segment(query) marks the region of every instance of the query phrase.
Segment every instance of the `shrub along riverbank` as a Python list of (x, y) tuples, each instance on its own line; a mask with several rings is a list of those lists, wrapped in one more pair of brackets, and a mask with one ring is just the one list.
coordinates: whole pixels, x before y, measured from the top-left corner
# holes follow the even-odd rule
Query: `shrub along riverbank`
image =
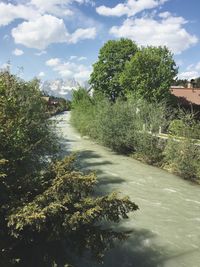
[[(87, 135), (98, 142), (109, 147), (115, 151), (126, 154), (150, 164), (166, 169), (190, 180), (200, 181), (200, 146), (196, 145), (200, 135), (200, 124), (195, 120), (193, 115), (186, 113), (182, 110), (168, 108), (163, 102), (157, 103), (150, 103), (141, 99), (130, 98), (125, 101), (119, 100), (113, 103), (100, 96), (90, 97), (84, 89), (80, 89), (74, 93), (72, 104), (73, 107), (71, 120), (76, 129), (83, 135)], [(168, 140), (158, 137), (160, 128), (164, 129), (168, 134)]]
[(17, 266), (24, 267), (39, 267), (72, 266), (76, 258), (86, 254), (101, 262), (106, 251), (111, 248), (116, 240), (122, 241), (128, 236), (128, 232), (120, 232), (110, 228), (102, 227), (102, 223), (109, 222), (118, 223), (122, 218), (126, 219), (129, 212), (137, 210), (138, 206), (126, 197), (123, 198), (115, 194), (105, 195), (96, 198), (93, 194), (97, 179), (93, 173), (85, 174), (75, 168), (73, 155), (59, 161), (59, 142), (46, 112), (46, 106), (37, 80), (26, 82), (11, 74), (8, 70), (0, 72), (0, 252), (0, 266), (7, 267)]

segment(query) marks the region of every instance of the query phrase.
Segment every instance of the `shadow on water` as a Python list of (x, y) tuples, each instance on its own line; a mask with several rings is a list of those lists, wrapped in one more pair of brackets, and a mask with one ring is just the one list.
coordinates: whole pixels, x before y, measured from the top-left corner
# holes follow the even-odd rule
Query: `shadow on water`
[[(139, 230), (135, 230), (131, 233), (129, 238), (124, 242), (116, 244), (115, 248), (114, 248), (106, 253), (103, 264), (99, 264), (91, 261), (87, 259), (77, 259), (74, 266), (81, 267), (147, 267), (163, 267), (163, 259), (167, 257), (164, 249), (157, 246), (152, 242), (156, 236), (156, 235), (149, 231), (145, 229), (141, 229)], [(113, 191), (111, 186), (114, 184), (123, 184), (126, 180), (121, 177), (116, 176), (112, 176), (112, 172), (108, 173), (99, 169), (99, 166), (103, 165), (107, 165), (109, 170), (111, 170), (111, 166), (113, 166), (113, 163), (109, 161), (102, 161), (102, 157), (97, 153), (91, 150), (85, 150), (77, 153), (77, 168), (82, 170), (85, 172), (91, 171), (91, 170), (96, 172), (98, 179), (98, 183), (96, 189), (96, 195), (103, 194)], [(118, 225), (113, 227), (119, 230), (123, 230), (127, 231), (127, 229), (123, 229), (123, 221), (122, 226)]]
[(63, 146), (63, 149), (68, 150), (64, 152), (69, 153), (70, 153), (70, 150), (68, 149), (68, 145), (69, 147), (71, 142), (72, 143), (76, 142), (76, 140), (69, 139), (65, 137), (59, 137), (59, 142), (62, 149)]
[(139, 230), (135, 230), (128, 239), (123, 243), (117, 244), (112, 250), (107, 252), (105, 256), (103, 264), (99, 264), (86, 259), (78, 259), (75, 264), (75, 266), (80, 267), (160, 267), (164, 266), (164, 261), (168, 256), (165, 249), (157, 246), (153, 244), (153, 240), (155, 236), (152, 232), (144, 229)]
[[(86, 150), (82, 151), (78, 151), (75, 153), (77, 156), (76, 167), (79, 168), (84, 171), (94, 171), (97, 173), (99, 172), (99, 168), (98, 167), (102, 165), (112, 165), (114, 164), (110, 161), (104, 160), (102, 162), (101, 156), (94, 152), (95, 151), (89, 150)], [(70, 152), (69, 153), (70, 155)]]
[[(134, 231), (129, 235), (129, 238), (125, 241), (120, 243), (116, 243), (115, 247), (106, 253), (103, 264), (99, 264), (87, 258), (77, 258), (74, 261), (74, 266), (79, 267), (160, 267), (164, 266), (164, 260), (169, 256), (164, 248), (157, 246), (154, 242), (155, 234), (148, 230), (144, 229), (135, 230), (130, 229)], [(113, 176), (111, 171), (113, 164), (110, 160), (102, 160), (102, 157), (97, 153), (93, 151), (88, 149), (89, 150), (80, 151), (76, 152), (77, 156), (77, 160), (76, 165), (77, 169), (81, 170), (87, 173), (88, 172), (92, 171), (96, 173), (98, 178), (98, 183), (96, 189), (97, 195), (107, 193), (112, 191), (112, 184), (123, 184), (126, 180), (121, 177)], [(71, 143), (77, 141), (69, 139), (62, 138), (61, 142), (64, 149), (62, 156), (66, 156), (71, 154)], [(123, 221), (121, 226), (114, 226), (115, 229), (128, 231), (123, 227)], [(108, 172), (104, 171), (99, 168), (101, 165), (108, 166)]]
[(109, 171), (108, 172), (104, 171), (99, 168), (101, 166), (108, 166), (108, 170), (110, 170), (114, 164), (111, 162), (107, 160), (102, 161), (101, 156), (94, 152), (90, 150), (85, 150), (87, 151), (82, 151), (77, 154), (77, 168), (82, 170), (85, 172), (89, 172), (91, 171), (96, 173), (98, 182), (96, 188), (96, 192), (98, 192), (98, 194), (107, 193), (111, 190), (113, 191), (112, 189), (112, 185), (115, 184), (120, 184), (125, 182), (125, 179), (122, 178), (118, 176), (113, 176), (111, 172)]
[[(97, 153), (93, 151), (88, 149), (89, 150), (80, 151), (76, 151), (75, 153), (77, 158), (75, 166), (78, 170), (81, 170), (87, 173), (92, 171), (96, 173), (98, 178), (98, 186), (104, 185), (119, 184), (124, 182), (126, 181), (122, 178), (117, 176), (112, 176), (112, 175), (101, 170), (101, 169), (98, 167), (107, 165), (107, 166), (112, 165), (114, 164), (110, 161), (106, 160), (102, 160), (102, 157)], [(73, 153), (71, 149), (71, 144), (69, 143), (73, 143), (77, 141), (75, 140), (69, 139), (65, 137), (60, 137), (60, 143), (61, 149), (60, 158), (62, 158), (66, 156), (68, 156)]]

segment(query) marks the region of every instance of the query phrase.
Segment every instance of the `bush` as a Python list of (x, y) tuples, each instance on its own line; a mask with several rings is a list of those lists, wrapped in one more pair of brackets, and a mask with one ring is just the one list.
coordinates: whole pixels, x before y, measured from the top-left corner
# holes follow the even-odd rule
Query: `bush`
[(94, 125), (95, 113), (95, 106), (93, 101), (85, 89), (81, 88), (79, 88), (79, 90), (73, 92), (72, 103), (72, 111), (73, 109), (72, 116), (72, 122), (75, 127), (82, 135), (87, 135), (92, 136), (96, 134), (92, 131), (96, 128), (92, 125)]
[(110, 104), (108, 101), (104, 101), (97, 106), (96, 119), (96, 126), (98, 130), (98, 140), (103, 144), (111, 148), (116, 151), (126, 153), (132, 151), (134, 146), (134, 141), (132, 133), (133, 128), (132, 127), (133, 115), (130, 111), (130, 107), (128, 103), (120, 101), (118, 101), (114, 104)]
[[(166, 124), (165, 123), (165, 108), (164, 104), (147, 103), (146, 101), (134, 99), (132, 98), (127, 101), (118, 100), (116, 103), (111, 103), (105, 99), (101, 99), (95, 102), (95, 99), (85, 100), (85, 96), (83, 99), (79, 99), (79, 103), (72, 112), (72, 122), (77, 129), (84, 135), (86, 134), (95, 139), (102, 144), (107, 146), (116, 151), (124, 153), (136, 153), (145, 160), (149, 162), (154, 163), (162, 158), (161, 148), (162, 144), (154, 135), (159, 133), (159, 126)], [(143, 133), (144, 124), (146, 129)], [(152, 133), (149, 133), (150, 129)]]
[[(19, 261), (19, 266), (53, 266), (57, 265), (64, 266), (68, 263), (73, 264), (75, 256), (90, 252), (92, 256), (95, 260), (101, 261), (104, 254), (113, 244), (114, 240), (122, 240), (128, 237), (126, 233), (114, 231), (101, 226), (102, 221), (113, 222), (117, 223), (123, 218), (128, 218), (126, 213), (139, 209), (136, 205), (127, 198), (120, 198), (115, 194), (111, 194), (106, 196), (95, 198), (92, 195), (96, 182), (96, 178), (94, 174), (89, 174), (85, 175), (73, 168), (74, 157), (67, 157), (61, 161), (55, 162), (45, 174), (45, 180), (50, 182), (44, 188), (43, 192), (39, 194), (31, 201), (23, 205), (16, 208), (12, 212), (8, 217), (8, 226), (10, 234), (15, 245), (15, 256)], [(10, 258), (10, 253), (4, 255)]]
[(174, 138), (170, 138), (167, 143), (167, 145), (164, 151), (165, 161), (165, 168), (185, 178), (185, 179), (194, 180), (199, 180), (200, 178), (200, 168), (199, 164), (200, 160), (200, 147), (195, 145), (194, 141), (190, 139), (176, 140), (175, 137)]
[(169, 169), (187, 179), (194, 179), (198, 180), (200, 177), (200, 168), (199, 164), (200, 158), (200, 147), (197, 142), (194, 138), (199, 138), (200, 134), (200, 126), (199, 122), (195, 121), (194, 114), (188, 113), (183, 112), (185, 111), (180, 110), (178, 114), (179, 118), (180, 119), (174, 120), (170, 123), (169, 130), (171, 136), (168, 141), (167, 145), (164, 151), (165, 161), (165, 165), (164, 163), (165, 168)]
[(163, 155), (162, 153), (165, 146), (165, 141), (157, 137), (152, 135), (151, 133), (144, 132), (142, 133), (138, 133), (136, 137), (136, 144), (135, 153), (134, 157), (135, 157), (142, 160), (149, 164), (160, 166), (162, 165)]
[[(116, 100), (116, 103), (111, 103), (107, 100), (101, 98), (97, 100), (87, 97), (91, 100), (79, 99), (79, 103), (72, 112), (72, 121), (77, 129), (84, 135), (88, 135), (102, 144), (105, 145), (118, 152), (131, 154), (136, 158), (151, 164), (164, 167), (188, 179), (199, 179), (199, 146), (194, 145), (196, 142), (193, 138), (200, 136), (199, 123), (195, 121), (193, 115), (182, 111), (178, 111), (177, 119), (170, 122), (170, 115), (166, 121), (166, 113), (168, 112), (164, 103), (149, 103), (144, 100), (138, 100), (132, 97), (125, 101)], [(160, 127), (168, 129), (170, 136), (169, 140), (165, 140), (158, 137)]]
[(57, 161), (58, 143), (50, 122), (45, 115), (45, 105), (37, 81), (25, 82), (7, 72), (0, 73), (0, 194), (0, 266), (31, 266), (45, 267), (54, 266), (65, 266), (73, 263), (73, 257), (85, 252), (92, 255), (96, 260), (101, 260), (106, 250), (112, 246), (115, 239), (122, 240), (127, 237), (126, 233), (114, 231), (101, 226), (102, 222), (118, 222), (123, 218), (128, 218), (128, 212), (138, 210), (137, 206), (127, 198), (121, 198), (115, 194), (95, 198), (93, 192), (96, 179), (94, 174), (84, 174), (75, 169), (73, 156)]

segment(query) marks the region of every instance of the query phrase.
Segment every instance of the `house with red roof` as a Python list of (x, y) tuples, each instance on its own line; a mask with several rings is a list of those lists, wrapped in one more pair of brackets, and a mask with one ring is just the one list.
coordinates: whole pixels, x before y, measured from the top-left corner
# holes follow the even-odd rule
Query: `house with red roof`
[(186, 88), (182, 86), (171, 86), (170, 90), (173, 95), (179, 98), (179, 102), (184, 105), (195, 105), (200, 106), (200, 88), (195, 88), (195, 84), (194, 80), (191, 80), (188, 84), (187, 88)]

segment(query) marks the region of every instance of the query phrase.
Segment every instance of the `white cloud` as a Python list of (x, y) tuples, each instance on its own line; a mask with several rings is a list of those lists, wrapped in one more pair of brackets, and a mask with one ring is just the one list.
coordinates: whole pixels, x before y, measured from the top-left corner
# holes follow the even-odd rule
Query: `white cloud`
[(183, 72), (178, 75), (178, 78), (181, 79), (185, 79), (189, 80), (194, 79), (200, 76), (198, 72), (196, 71), (185, 71), (187, 72)]
[(46, 60), (46, 65), (52, 67), (54, 67), (60, 64), (61, 62), (59, 58), (53, 58), (49, 59), (47, 62)]
[(20, 56), (24, 54), (23, 50), (17, 49), (17, 48), (11, 53), (16, 56)]
[(160, 46), (166, 45), (173, 53), (178, 54), (190, 47), (198, 42), (198, 38), (194, 35), (187, 32), (184, 26), (187, 22), (183, 17), (179, 17), (173, 16), (169, 13), (164, 13), (166, 14), (161, 13), (160, 18), (156, 20), (155, 18), (149, 17), (135, 18), (137, 19), (130, 18), (125, 20), (121, 26), (115, 26), (110, 29), (110, 33), (116, 37), (124, 37), (129, 38), (133, 40), (140, 45), (147, 46), (147, 45)]
[(12, 69), (12, 65), (10, 61), (6, 61), (8, 62), (1, 64), (1, 61), (0, 64), (0, 69), (7, 69), (11, 70)]
[(94, 39), (96, 36), (96, 29), (97, 28), (93, 27), (91, 28), (81, 29), (83, 28), (78, 29), (73, 33), (71, 35), (69, 39), (69, 43), (73, 43), (74, 44), (81, 40), (88, 39)]
[(195, 70), (200, 72), (200, 62), (198, 62), (195, 67)]
[(120, 3), (116, 5), (116, 6), (112, 8), (104, 6), (100, 6), (96, 8), (97, 13), (104, 16), (115, 16), (119, 17), (125, 15), (129, 16), (127, 17), (133, 16), (138, 13), (145, 10), (155, 8), (163, 4), (169, 0), (128, 0), (124, 3)]
[(61, 17), (62, 16), (69, 16), (73, 15), (73, 13), (71, 9), (69, 7), (70, 2), (72, 2), (73, 1), (59, 0), (50, 0), (46, 1), (42, 0), (31, 0), (30, 5), (34, 6), (40, 13), (41, 14), (45, 14), (47, 13)]
[(70, 61), (62, 62), (60, 59), (56, 58), (51, 58), (53, 59), (49, 59), (46, 63), (46, 65), (52, 67), (53, 70), (59, 74), (62, 78), (73, 79), (81, 83), (88, 80), (92, 70), (91, 66), (88, 67), (88, 66), (82, 64), (78, 64)]
[(41, 0), (26, 0), (11, 1), (9, 2), (14, 2), (17, 4), (8, 3), (4, 3), (4, 2), (0, 0), (0, 26), (4, 26), (9, 24), (13, 21), (17, 19), (21, 19), (29, 21), (29, 20), (33, 20), (42, 15), (54, 15), (58, 17), (66, 17), (64, 18), (72, 17), (78, 19), (74, 16), (76, 12), (72, 4), (76, 2), (80, 4), (89, 4), (93, 6), (96, 4), (92, 1), (88, 0), (47, 0), (49, 1)]
[[(94, 1), (88, 0), (51, 0), (47, 1), (41, 0), (31, 0), (29, 5), (33, 5), (43, 13), (47, 13), (56, 14), (57, 12), (58, 11), (62, 13), (63, 12), (65, 13), (66, 11), (66, 15), (70, 15), (72, 11), (69, 9), (70, 5), (74, 2), (76, 2), (79, 4), (89, 4), (93, 6), (95, 5)], [(69, 10), (69, 14), (68, 13)]]
[(159, 15), (160, 18), (164, 18), (165, 19), (171, 16), (171, 13), (169, 12), (161, 12)]
[(30, 48), (34, 48), (43, 50), (44, 49), (49, 45), (53, 43), (61, 43), (66, 42), (69, 34), (68, 33), (64, 23), (63, 20), (50, 15), (44, 15), (34, 20), (22, 23), (12, 30), (12, 35), (14, 39), (16, 44), (22, 44)]
[(1, 1), (0, 6), (0, 26), (3, 26), (7, 25), (13, 21), (13, 20), (21, 18), (22, 19), (27, 20), (32, 19), (38, 16), (38, 12), (35, 10), (31, 8), (24, 5), (17, 5), (2, 3)]
[(37, 18), (37, 19), (22, 23), (12, 30), (12, 35), (14, 39), (16, 44), (22, 44), (27, 47), (34, 48), (42, 50), (49, 46), (50, 44), (55, 43), (76, 43), (81, 40), (86, 39), (91, 39), (95, 38), (96, 34), (96, 28), (77, 29), (73, 34), (69, 34), (65, 26), (63, 19), (60, 19), (51, 15), (45, 15)]
[(16, 19), (32, 20), (33, 19), (41, 15), (48, 14), (55, 15), (59, 17), (66, 17), (74, 15), (74, 13), (72, 10), (71, 4), (74, 2), (78, 2), (80, 4), (94, 4), (93, 1), (85, 0), (47, 0), (49, 1), (41, 0), (31, 0), (29, 1), (20, 1), (25, 3), (23, 4), (15, 4), (0, 2), (0, 26), (4, 26), (9, 24)]
[(178, 73), (178, 78), (182, 79), (186, 79), (189, 80), (194, 79), (200, 77), (200, 62), (195, 63), (197, 64), (190, 64), (186, 69), (186, 71), (182, 72), (179, 74)]
[(77, 59), (77, 56), (70, 56), (69, 60), (72, 60)]
[(78, 60), (78, 61), (82, 61), (87, 60), (87, 57), (81, 56), (83, 57), (79, 57)]
[(43, 78), (45, 75), (45, 74), (42, 70), (38, 75), (39, 78)]
[(7, 41), (7, 39), (8, 41), (10, 36), (7, 34), (6, 33), (3, 37), (3, 40)]
[(35, 55), (40, 56), (48, 53), (46, 52), (48, 51), (43, 50), (42, 51), (36, 52)]
[(69, 60), (72, 61), (74, 60), (81, 61), (87, 60), (87, 57), (81, 56), (82, 57), (74, 56), (70, 56)]

